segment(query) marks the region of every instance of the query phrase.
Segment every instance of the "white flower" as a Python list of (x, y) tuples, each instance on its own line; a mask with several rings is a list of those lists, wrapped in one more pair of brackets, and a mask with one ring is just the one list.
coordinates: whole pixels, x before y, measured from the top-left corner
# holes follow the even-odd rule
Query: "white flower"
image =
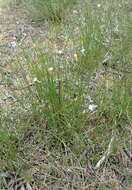
[(19, 25), (20, 24), (19, 21), (16, 21), (16, 24)]
[(92, 104), (90, 104), (88, 108), (89, 108), (90, 111), (95, 111), (98, 107), (98, 105)]
[(36, 77), (33, 79), (33, 83), (41, 83), (41, 81), (39, 81)]
[(16, 47), (16, 43), (17, 42), (13, 41), (9, 43), (9, 47)]
[(62, 50), (58, 50), (57, 54), (60, 55), (64, 54), (64, 51)]
[(84, 54), (86, 50), (83, 48), (79, 51), (83, 54)]
[(73, 10), (73, 14), (78, 14), (78, 11), (77, 10)]
[(53, 67), (51, 67), (49, 68), (48, 69), (49, 72), (53, 71)]
[(101, 6), (101, 4), (97, 4), (97, 7), (100, 8)]

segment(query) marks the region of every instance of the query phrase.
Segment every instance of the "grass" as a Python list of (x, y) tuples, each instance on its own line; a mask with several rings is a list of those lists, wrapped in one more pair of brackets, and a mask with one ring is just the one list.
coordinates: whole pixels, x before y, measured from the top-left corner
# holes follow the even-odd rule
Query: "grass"
[[(53, 40), (50, 46), (52, 50), (48, 54), (45, 50), (38, 47), (32, 52), (25, 50), (21, 51), (24, 58), (24, 65), (20, 64), (21, 76), (18, 77), (20, 82), (17, 90), (12, 92), (16, 102), (10, 108), (0, 110), (2, 115), (0, 133), (1, 150), (0, 161), (5, 163), (1, 169), (14, 171), (27, 182), (31, 184), (40, 188), (53, 189), (112, 189), (112, 190), (129, 188), (131, 185), (130, 174), (125, 171), (130, 171), (131, 123), (131, 117), (132, 113), (131, 104), (131, 97), (132, 93), (131, 88), (132, 81), (131, 62), (131, 27), (132, 29), (131, 17), (126, 5), (129, 1), (126, 3), (120, 0), (116, 2), (108, 1), (103, 1), (99, 4), (94, 2), (79, 2), (75, 5), (73, 1), (62, 1), (56, 0), (53, 5), (53, 1), (39, 1), (32, 0), (26, 6), (33, 10), (33, 19), (38, 20), (50, 20), (48, 28), (50, 36)], [(89, 111), (89, 105), (96, 104), (98, 108), (94, 111)], [(71, 11), (69, 15), (65, 14), (66, 9)], [(59, 38), (59, 33), (64, 34)], [(57, 47), (54, 51), (53, 47)]]
[(42, 0), (30, 0), (29, 2), (25, 1), (25, 6), (29, 13), (30, 11), (30, 16), (31, 16), (33, 20), (46, 20), (58, 23), (62, 22), (65, 18), (65, 16), (67, 13), (67, 11), (66, 10), (70, 8), (76, 1), (74, 0)]
[(6, 1), (0, 0), (0, 4), (1, 6), (5, 6), (9, 5), (9, 0), (4, 0)]

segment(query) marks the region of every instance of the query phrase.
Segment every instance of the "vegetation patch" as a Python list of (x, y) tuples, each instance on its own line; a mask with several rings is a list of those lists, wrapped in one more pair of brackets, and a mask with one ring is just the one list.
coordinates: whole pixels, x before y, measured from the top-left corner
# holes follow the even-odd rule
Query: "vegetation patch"
[[(14, 6), (16, 17), (13, 18), (16, 28), (12, 25), (10, 31), (15, 31), (16, 36), (7, 32), (7, 38), (2, 45), (2, 51), (1, 56), (3, 60), (0, 77), (1, 77), (1, 98), (0, 103), (1, 107), (0, 130), (0, 181), (1, 189), (58, 189), (83, 189), (108, 189), (131, 189), (131, 132), (132, 120), (131, 97), (132, 93), (131, 86), (132, 82), (131, 51), (131, 30), (132, 26), (131, 19), (131, 12), (127, 6), (131, 4), (129, 0), (125, 2), (118, 0), (116, 2), (108, 1), (87, 1), (51, 0), (47, 1), (43, 0), (31, 0), (22, 2), (18, 1)], [(26, 14), (24, 14), (23, 7), (26, 7)], [(9, 59), (4, 59), (5, 52)]]

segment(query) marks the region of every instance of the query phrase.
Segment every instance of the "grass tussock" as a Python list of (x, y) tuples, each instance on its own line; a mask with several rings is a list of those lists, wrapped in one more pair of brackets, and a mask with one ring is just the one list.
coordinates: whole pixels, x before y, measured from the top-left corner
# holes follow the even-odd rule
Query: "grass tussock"
[(57, 23), (63, 22), (65, 18), (66, 14), (68, 14), (68, 9), (69, 9), (74, 5), (76, 1), (74, 0), (30, 0), (29, 2), (25, 1), (25, 6), (27, 10), (30, 14), (28, 15), (34, 20), (46, 20), (51, 21)]
[[(37, 186), (40, 189), (97, 189), (113, 190), (129, 188), (131, 185), (130, 174), (131, 148), (131, 127), (132, 123), (131, 118), (132, 113), (131, 104), (131, 97), (132, 93), (131, 88), (132, 81), (131, 58), (131, 29), (132, 27), (131, 18), (125, 2), (118, 0), (117, 2), (103, 1), (99, 3), (88, 1), (82, 2), (78, 0), (78, 4), (74, 4), (74, 1), (50, 1), (33, 0), (26, 4), (33, 10), (33, 17), (51, 20), (55, 23), (66, 17), (65, 10), (72, 9), (68, 22), (59, 22), (59, 25), (53, 25), (49, 22), (49, 33), (52, 41), (52, 48), (48, 52), (43, 48), (34, 48), (32, 52), (26, 49), (21, 51), (23, 56), (24, 65), (20, 63), (21, 76), (19, 76), (19, 85), (17, 90), (12, 92), (15, 102), (11, 108), (12, 112), (2, 109), (2, 115), (0, 133), (1, 150), (0, 157), (1, 161), (6, 163), (5, 169), (10, 170), (10, 165), (17, 174), (17, 178), (21, 178), (31, 185), (34, 190)], [(9, 177), (5, 177), (6, 180), (9, 181)], [(54, 36), (58, 38), (54, 40)], [(54, 51), (53, 47), (57, 47)]]

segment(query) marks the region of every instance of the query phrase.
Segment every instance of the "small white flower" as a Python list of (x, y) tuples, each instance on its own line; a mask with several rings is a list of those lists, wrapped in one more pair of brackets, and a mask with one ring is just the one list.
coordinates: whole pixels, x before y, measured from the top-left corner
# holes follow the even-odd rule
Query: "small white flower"
[(62, 50), (58, 50), (57, 54), (60, 55), (64, 54), (64, 51)]
[(49, 72), (53, 71), (53, 67), (51, 67), (49, 68), (48, 69)]
[(83, 48), (79, 51), (83, 54), (84, 54), (86, 50)]
[(78, 14), (78, 11), (77, 10), (73, 10), (73, 14)]
[(100, 8), (101, 6), (101, 4), (97, 4), (97, 7)]
[(19, 25), (20, 24), (19, 21), (16, 21), (16, 24)]
[(34, 83), (41, 83), (41, 81), (40, 81), (35, 77), (33, 80)]
[(98, 107), (98, 105), (92, 104), (91, 103), (88, 107), (90, 111), (95, 111)]
[(17, 42), (13, 41), (9, 43), (9, 47), (16, 47), (16, 43)]

